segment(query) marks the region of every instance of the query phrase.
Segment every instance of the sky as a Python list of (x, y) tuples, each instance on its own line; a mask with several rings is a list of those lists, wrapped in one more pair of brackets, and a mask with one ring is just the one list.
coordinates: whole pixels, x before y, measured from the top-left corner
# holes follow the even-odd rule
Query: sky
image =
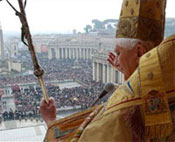
[[(75, 29), (79, 32), (84, 32), (83, 28), (88, 24), (92, 24), (92, 19), (97, 19), (102, 21), (106, 19), (118, 19), (120, 12), (121, 8), (122, 0), (28, 0), (27, 2), (26, 13), (31, 32), (34, 33), (46, 33), (50, 32), (59, 33), (72, 33), (73, 29)], [(6, 2), (5, 0), (0, 2), (0, 19), (1, 25), (3, 29), (3, 32), (20, 32), (21, 25), (17, 16), (15, 16), (15, 12), (11, 8)], [(175, 12), (174, 8), (175, 4), (175, 0), (167, 0), (166, 15), (167, 18), (175, 18)], [(18, 5), (17, 0), (8, 0), (15, 6), (18, 10)]]

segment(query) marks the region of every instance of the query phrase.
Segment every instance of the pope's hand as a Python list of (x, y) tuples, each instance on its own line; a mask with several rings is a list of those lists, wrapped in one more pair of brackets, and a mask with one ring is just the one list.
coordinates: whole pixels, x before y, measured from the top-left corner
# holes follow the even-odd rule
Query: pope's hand
[(112, 66), (116, 67), (115, 64), (115, 56), (111, 51), (108, 56), (107, 60)]
[(50, 97), (52, 98), (49, 98), (49, 104), (46, 103), (44, 99), (41, 100), (40, 107), (40, 112), (43, 118), (47, 125), (48, 126), (50, 122), (54, 121), (55, 119), (56, 121), (56, 108), (54, 98)]

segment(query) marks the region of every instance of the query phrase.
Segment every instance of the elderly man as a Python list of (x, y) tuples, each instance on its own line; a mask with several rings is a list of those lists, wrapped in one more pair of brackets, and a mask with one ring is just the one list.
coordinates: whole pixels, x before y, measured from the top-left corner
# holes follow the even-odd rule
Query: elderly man
[(151, 41), (146, 41), (138, 39), (132, 39), (126, 38), (128, 39), (122, 38), (117, 38), (115, 41), (116, 45), (115, 43), (114, 53), (112, 52), (110, 52), (107, 61), (118, 70), (123, 73), (124, 77), (124, 78), (126, 81), (129, 77), (135, 70), (138, 66), (140, 57), (144, 54), (151, 49), (152, 49), (155, 47), (155, 43)]
[[(140, 57), (145, 53), (160, 43), (163, 38), (164, 27), (165, 5), (165, 0), (158, 1), (154, 1), (148, 0), (149, 1), (135, 0), (137, 1), (129, 0), (124, 0), (123, 2), (121, 15), (120, 20), (118, 24), (116, 44), (115, 48), (114, 53), (110, 53), (108, 60), (112, 65), (124, 74), (125, 80), (129, 80), (124, 84), (120, 86), (116, 91), (110, 98), (107, 103), (104, 107), (99, 107), (92, 112), (88, 118), (88, 119), (83, 122), (77, 131), (66, 140), (78, 141), (117, 141), (121, 142), (130, 141), (141, 141), (145, 140), (144, 135), (144, 124), (143, 119), (148, 117), (142, 117), (140, 110), (141, 101), (137, 98), (140, 98), (142, 94), (139, 93), (140, 89), (140, 83), (137, 79), (140, 73), (137, 71), (131, 76), (139, 64)], [(52, 123), (56, 118), (56, 110), (54, 104), (54, 100), (50, 98), (50, 102), (48, 106), (43, 100), (41, 103), (41, 113), (44, 119), (50, 128), (56, 127), (54, 126), (49, 126), (49, 123)], [(152, 139), (158, 139), (156, 136), (152, 137), (153, 133), (151, 129), (151, 133), (147, 136)], [(149, 78), (153, 78), (153, 74), (149, 74)], [(65, 136), (60, 134), (60, 137), (54, 138), (57, 139)], [(165, 137), (171, 133), (165, 133)], [(63, 130), (65, 134), (68, 131)], [(77, 115), (73, 118), (77, 119)], [(164, 123), (161, 120), (160, 123)], [(60, 124), (59, 126), (60, 130), (61, 128)], [(158, 131), (162, 131), (159, 128)], [(51, 133), (50, 131), (47, 136)], [(54, 140), (52, 139), (46, 139), (49, 140)], [(169, 119), (167, 118), (167, 119), (169, 123)]]

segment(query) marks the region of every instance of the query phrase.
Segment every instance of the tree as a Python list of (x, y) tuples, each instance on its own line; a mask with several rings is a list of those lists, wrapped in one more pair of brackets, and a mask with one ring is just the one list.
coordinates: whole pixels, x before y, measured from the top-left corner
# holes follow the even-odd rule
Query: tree
[(86, 33), (88, 33), (92, 30), (92, 26), (90, 25), (86, 25), (86, 27), (84, 29)]
[(105, 21), (104, 19), (104, 24), (112, 23), (116, 23), (117, 21), (117, 19), (106, 19)]
[(109, 30), (113, 29), (112, 25), (110, 24), (107, 25), (107, 30)]
[(94, 30), (104, 29), (105, 28), (104, 23), (96, 19), (94, 19), (95, 20), (92, 20), (93, 25), (94, 23)]

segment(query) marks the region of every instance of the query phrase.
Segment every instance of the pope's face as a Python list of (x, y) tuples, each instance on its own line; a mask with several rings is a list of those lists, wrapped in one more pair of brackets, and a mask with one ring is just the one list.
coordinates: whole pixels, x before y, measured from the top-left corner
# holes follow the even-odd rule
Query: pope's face
[(135, 48), (131, 48), (121, 47), (116, 44), (114, 51), (116, 55), (114, 61), (115, 66), (118, 70), (124, 74), (125, 81), (126, 80), (127, 80), (132, 73), (134, 72), (138, 65), (138, 59), (137, 52)]

